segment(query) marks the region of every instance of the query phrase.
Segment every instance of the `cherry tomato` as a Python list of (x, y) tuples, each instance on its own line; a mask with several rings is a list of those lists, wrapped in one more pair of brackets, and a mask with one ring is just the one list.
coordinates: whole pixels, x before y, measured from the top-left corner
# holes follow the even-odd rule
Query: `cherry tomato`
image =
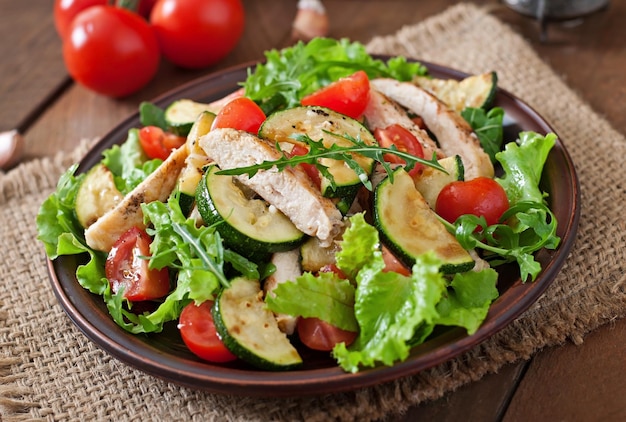
[(145, 126), (139, 130), (139, 137), (140, 143), (144, 151), (149, 158), (154, 159), (156, 158), (164, 160), (169, 156), (171, 152), (184, 144), (186, 140), (184, 137), (181, 137), (165, 131), (157, 126)]
[(385, 264), (384, 272), (395, 272), (405, 276), (411, 276), (411, 270), (404, 264), (399, 260), (396, 257), (385, 245), (381, 248), (383, 260)]
[(96, 5), (106, 5), (108, 0), (55, 0), (53, 11), (55, 28), (61, 39), (65, 39), (70, 25), (77, 14), (86, 9)]
[(219, 111), (214, 120), (212, 125), (212, 129), (219, 128), (231, 128), (245, 131), (256, 134), (266, 117), (261, 108), (252, 100), (246, 97), (238, 97), (229, 102)]
[(322, 106), (356, 119), (363, 113), (367, 105), (369, 99), (370, 85), (367, 75), (364, 71), (360, 70), (349, 76), (340, 79), (302, 98), (301, 104), (305, 106)]
[[(307, 175), (311, 180), (315, 186), (319, 189), (321, 188), (321, 174), (318, 169), (314, 164), (304, 163), (297, 164)], [(298, 144), (294, 144), (294, 146), (291, 152), (291, 156), (304, 155), (308, 153), (308, 149), (302, 145)]]
[(491, 178), (483, 177), (479, 177), (468, 181), (459, 181), (451, 182), (442, 189), (437, 199), (435, 208), (437, 213), (446, 220), (452, 223), (460, 216), (466, 214), (472, 214), (478, 216), (484, 216), (488, 225), (497, 224), (502, 215), (509, 207), (509, 202), (506, 193), (500, 184)]
[(233, 50), (243, 33), (245, 20), (244, 9), (241, 0), (159, 0), (154, 6), (150, 16), (150, 20), (156, 33), (163, 55), (174, 64), (186, 68), (202, 68), (215, 64)]
[(354, 341), (358, 333), (343, 330), (317, 318), (299, 318), (297, 325), (297, 330), (300, 340), (308, 347), (314, 350), (325, 351), (331, 351), (335, 345), (344, 341), (348, 346)]
[(154, 33), (147, 22), (138, 15), (118, 7), (97, 5), (84, 10), (77, 15), (68, 28), (68, 32), (63, 44), (63, 52), (66, 68), (75, 81), (99, 93), (113, 97), (121, 97), (131, 94), (146, 85), (156, 73), (160, 59), (159, 47)]
[(124, 290), (123, 296), (130, 301), (142, 301), (160, 298), (168, 294), (170, 287), (168, 268), (159, 269), (148, 269), (148, 260), (144, 258), (150, 255), (150, 248), (151, 239), (145, 231), (134, 226), (118, 239), (109, 253), (105, 263), (105, 274), (111, 286), (112, 293), (117, 293), (123, 286)]
[(205, 301), (198, 306), (193, 302), (188, 305), (183, 309), (179, 318), (179, 323), (178, 327), (183, 341), (190, 351), (200, 358), (207, 361), (220, 363), (234, 360), (238, 358), (228, 350), (221, 340), (216, 330), (211, 310), (214, 302), (212, 301)]
[[(401, 151), (408, 153), (419, 158), (424, 158), (423, 147), (414, 135), (406, 128), (398, 124), (393, 124), (385, 128), (378, 128), (374, 130), (374, 135), (380, 146), (388, 148), (394, 145)], [(393, 154), (384, 154), (385, 161), (397, 164), (406, 164), (405, 160), (398, 156)], [(416, 164), (409, 173), (413, 177), (417, 174), (424, 168), (422, 164)]]

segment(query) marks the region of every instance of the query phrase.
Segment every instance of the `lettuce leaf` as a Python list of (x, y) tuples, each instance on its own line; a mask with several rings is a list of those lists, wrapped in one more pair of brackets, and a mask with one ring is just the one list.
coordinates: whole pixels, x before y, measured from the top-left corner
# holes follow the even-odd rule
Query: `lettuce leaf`
[(155, 170), (160, 166), (163, 160), (157, 159), (149, 160), (142, 148), (139, 139), (139, 129), (133, 128), (128, 131), (127, 139), (122, 144), (113, 146), (103, 152), (103, 158), (102, 163), (112, 172), (116, 186), (121, 193), (125, 195), (133, 189)]
[(494, 155), (501, 164), (505, 173), (503, 177), (496, 179), (505, 189), (511, 205), (524, 201), (543, 203), (545, 195), (541, 191), (539, 185), (544, 165), (550, 151), (555, 144), (557, 137), (553, 132), (543, 136), (539, 133), (526, 131), (520, 133), (517, 142), (506, 143), (504, 150)]
[(354, 315), (354, 298), (355, 290), (350, 281), (341, 279), (333, 272), (323, 272), (316, 276), (310, 273), (306, 273), (296, 279), (297, 280), (278, 284), (271, 294), (267, 295), (265, 300), (269, 309), (276, 313), (301, 316), (307, 318), (314, 317), (325, 321), (337, 327), (348, 331), (357, 332), (359, 328)]
[(434, 254), (427, 254), (417, 259), (412, 275), (408, 277), (392, 272), (383, 272), (385, 265), (379, 247), (378, 233), (375, 228), (365, 222), (363, 214), (357, 214), (350, 219), (350, 226), (345, 232), (341, 250), (337, 257), (337, 265), (345, 274), (355, 274), (356, 286), (354, 312), (360, 328), (359, 336), (349, 348), (343, 343), (337, 344), (333, 350), (333, 355), (344, 370), (355, 373), (362, 366), (373, 366), (379, 362), (391, 366), (395, 361), (407, 359), (411, 346), (410, 341), (414, 336), (417, 328), (423, 324), (431, 324), (438, 316), (436, 307), (446, 288), (445, 280), (439, 270), (441, 262)]

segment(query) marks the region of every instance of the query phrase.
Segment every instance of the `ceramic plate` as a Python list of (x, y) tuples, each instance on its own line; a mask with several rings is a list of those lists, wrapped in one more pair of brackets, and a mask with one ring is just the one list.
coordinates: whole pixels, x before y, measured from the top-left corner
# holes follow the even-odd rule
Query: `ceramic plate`
[[(548, 156), (542, 180), (542, 189), (549, 193), (550, 206), (559, 221), (558, 234), (563, 240), (556, 251), (541, 250), (536, 256), (543, 270), (534, 282), (521, 283), (518, 274), (510, 268), (498, 268), (500, 297), (492, 305), (485, 321), (475, 334), (470, 336), (462, 329), (449, 329), (413, 349), (408, 359), (391, 367), (380, 367), (351, 374), (343, 372), (328, 354), (302, 350), (305, 366), (300, 370), (288, 372), (264, 372), (241, 362), (218, 365), (200, 361), (186, 349), (179, 335), (175, 323), (168, 324), (162, 333), (151, 335), (131, 335), (116, 325), (110, 317), (101, 298), (91, 294), (79, 285), (74, 275), (79, 259), (75, 256), (63, 256), (49, 263), (52, 285), (58, 300), (74, 323), (101, 348), (121, 361), (151, 375), (185, 386), (218, 393), (259, 396), (289, 396), (330, 393), (366, 387), (420, 372), (457, 356), (485, 340), (504, 327), (526, 310), (549, 286), (561, 268), (574, 241), (579, 215), (579, 187), (573, 162), (560, 139)], [(241, 65), (191, 82), (155, 100), (156, 105), (165, 106), (180, 97), (208, 102), (219, 98), (238, 88), (238, 83), (245, 79), (248, 65)], [(499, 89), (494, 102), (505, 110), (505, 142), (515, 140), (518, 133), (524, 129), (541, 133), (554, 132), (547, 122), (527, 105), (509, 93)], [(100, 161), (102, 151), (125, 140), (128, 129), (139, 126), (139, 115), (135, 114), (108, 133), (85, 157), (80, 164), (79, 171), (85, 171)], [(466, 74), (437, 65), (425, 63), (433, 76), (443, 78), (463, 78)]]

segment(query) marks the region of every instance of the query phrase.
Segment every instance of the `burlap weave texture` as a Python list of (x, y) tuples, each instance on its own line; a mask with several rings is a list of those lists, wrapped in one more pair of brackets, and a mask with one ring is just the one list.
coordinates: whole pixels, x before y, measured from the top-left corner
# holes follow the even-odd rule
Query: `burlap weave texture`
[(3, 420), (298, 420), (371, 420), (404, 410), (410, 405), (439, 397), (508, 363), (528, 358), (539, 349), (569, 340), (579, 344), (586, 333), (604, 323), (626, 315), (626, 230), (621, 205), (626, 195), (626, 169), (620, 161), (626, 154), (626, 140), (573, 93), (547, 65), (543, 63), (524, 40), (486, 11), (468, 4), (459, 4), (444, 13), (388, 36), (375, 38), (367, 46), (372, 53), (401, 54), (445, 65), (471, 73), (497, 70), (500, 85), (528, 103), (551, 123), (573, 157), (581, 184), (582, 208), (578, 239), (562, 271), (543, 297), (516, 321), (490, 339), (459, 358), (417, 375), (372, 388), (329, 396), (285, 399), (263, 399), (214, 395), (170, 384), (139, 372), (112, 358), (89, 341), (72, 323), (58, 304), (50, 288), (42, 246), (35, 241), (35, 214), (42, 201), (54, 189), (58, 176), (76, 157), (59, 157), (26, 163), (0, 178), (0, 235), (4, 243), (0, 271), (4, 286), (0, 291), (0, 414)]

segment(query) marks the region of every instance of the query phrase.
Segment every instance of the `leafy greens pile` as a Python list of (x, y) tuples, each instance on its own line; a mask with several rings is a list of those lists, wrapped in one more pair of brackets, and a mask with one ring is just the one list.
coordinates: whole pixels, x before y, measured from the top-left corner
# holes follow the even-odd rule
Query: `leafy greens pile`
[[(410, 276), (385, 271), (377, 230), (365, 221), (362, 213), (351, 217), (337, 257), (337, 266), (349, 279), (341, 279), (335, 273), (305, 274), (293, 281), (281, 284), (266, 299), (267, 306), (275, 312), (319, 318), (343, 329), (360, 332), (355, 342), (347, 348), (343, 343), (336, 346), (332, 354), (344, 370), (352, 372), (381, 363), (389, 365), (408, 356), (411, 347), (424, 341), (437, 326), (461, 326), (470, 334), (476, 331), (486, 316), (490, 305), (498, 296), (496, 271), (492, 269), (446, 276), (438, 272), (441, 262), (430, 252), (418, 259)], [(273, 269), (271, 264), (253, 262), (225, 247), (215, 227), (197, 226), (195, 220), (183, 215), (176, 191), (166, 203), (156, 202), (141, 205), (145, 221), (152, 236), (150, 268), (172, 268), (177, 276), (172, 292), (151, 312), (134, 312), (121, 293), (113, 294), (104, 273), (105, 254), (89, 249), (74, 210), (77, 191), (86, 174), (75, 175), (77, 166), (72, 166), (59, 180), (56, 191), (43, 203), (37, 217), (38, 237), (43, 243), (50, 260), (65, 255), (85, 255), (85, 260), (77, 267), (76, 276), (81, 286), (93, 293), (102, 296), (113, 319), (130, 333), (159, 333), (167, 322), (176, 320), (184, 306), (193, 301), (200, 302), (211, 299), (237, 275), (263, 280)], [(471, 124), (492, 160), (501, 164), (505, 174), (498, 179), (510, 198), (511, 210), (506, 214), (507, 223), (487, 227), (483, 217), (464, 216), (452, 225), (441, 220), (467, 249), (481, 249), (493, 265), (517, 261), (523, 280), (534, 279), (541, 270), (532, 253), (541, 248), (556, 248), (559, 242), (556, 232), (556, 220), (547, 206), (539, 185), (543, 165), (555, 141), (553, 133), (545, 136), (530, 132), (521, 133), (517, 143), (508, 143), (502, 151), (502, 109), (495, 108), (487, 112), (480, 109), (465, 109), (462, 116)], [(246, 95), (260, 104), (266, 113), (296, 105), (303, 96), (359, 69), (365, 70), (370, 78), (383, 76), (405, 81), (428, 73), (423, 66), (400, 57), (385, 62), (372, 58), (362, 45), (345, 40), (317, 39), (307, 44), (299, 43), (288, 49), (268, 52), (266, 61), (249, 74), (244, 84)], [(131, 129), (125, 142), (104, 152), (103, 163), (112, 171), (117, 188), (124, 194), (128, 192), (156, 168), (162, 161), (147, 159), (138, 141), (137, 129)], [(318, 163), (316, 154), (347, 157), (356, 149), (365, 147), (356, 141), (354, 147), (326, 151), (322, 144), (311, 140), (314, 146), (307, 156), (292, 157), (303, 162)], [(158, 108), (145, 106), (145, 120), (158, 121), (163, 119)], [(370, 151), (359, 151), (382, 161), (383, 150), (375, 147)], [(238, 170), (253, 173), (262, 166)], [(286, 156), (283, 165), (294, 164)]]

